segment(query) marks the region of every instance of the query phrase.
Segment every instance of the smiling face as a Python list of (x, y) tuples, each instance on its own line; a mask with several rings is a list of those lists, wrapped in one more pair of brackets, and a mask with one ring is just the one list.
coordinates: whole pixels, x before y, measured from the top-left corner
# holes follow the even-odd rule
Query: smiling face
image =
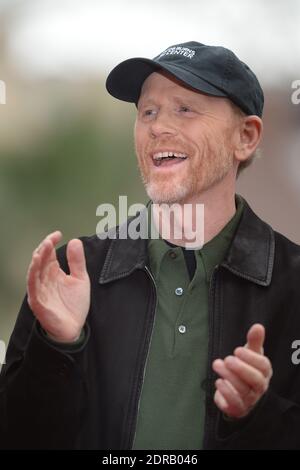
[(235, 180), (238, 163), (234, 160), (234, 138), (238, 128), (238, 119), (228, 99), (210, 96), (194, 91), (164, 72), (153, 72), (145, 81), (142, 88), (138, 104), (138, 111), (135, 126), (135, 148), (141, 175), (148, 195), (155, 203), (184, 203), (189, 202), (208, 189), (220, 182), (228, 175)]

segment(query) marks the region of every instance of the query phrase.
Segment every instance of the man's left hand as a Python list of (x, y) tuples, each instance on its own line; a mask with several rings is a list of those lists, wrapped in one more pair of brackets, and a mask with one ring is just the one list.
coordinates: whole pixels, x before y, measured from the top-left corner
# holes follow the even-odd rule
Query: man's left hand
[(222, 378), (216, 379), (216, 391), (214, 396), (214, 400), (219, 409), (226, 415), (233, 418), (241, 418), (247, 416), (248, 414), (268, 389), (270, 380), (273, 374), (271, 362), (264, 354), (263, 346), (265, 337), (265, 328), (260, 324), (254, 324), (249, 330), (247, 336), (247, 344), (243, 347), (237, 347), (234, 351), (234, 356), (227, 356), (224, 360), (220, 359), (216, 359), (213, 363), (213, 369)]

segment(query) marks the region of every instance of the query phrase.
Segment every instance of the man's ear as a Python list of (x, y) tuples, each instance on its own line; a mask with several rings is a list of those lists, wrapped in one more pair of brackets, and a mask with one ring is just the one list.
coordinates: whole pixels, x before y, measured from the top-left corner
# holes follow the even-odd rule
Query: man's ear
[(255, 151), (258, 146), (262, 136), (263, 129), (263, 125), (262, 120), (258, 116), (254, 115), (246, 116), (241, 118), (239, 132), (238, 141), (238, 145), (236, 146), (235, 153), (236, 160), (240, 162), (246, 161)]

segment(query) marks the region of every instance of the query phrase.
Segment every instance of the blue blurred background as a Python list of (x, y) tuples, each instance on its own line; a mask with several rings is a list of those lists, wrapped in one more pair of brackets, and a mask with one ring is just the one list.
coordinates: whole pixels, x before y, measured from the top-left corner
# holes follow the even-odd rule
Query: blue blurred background
[(292, 83), (300, 78), (299, 58), (300, 54), (300, 3), (296, 0), (251, 0), (217, 0), (213, 2), (166, 0), (132, 0), (128, 2), (117, 0), (7, 0), (0, 0), (0, 79), (6, 84), (6, 104), (0, 104), (0, 200), (1, 222), (0, 267), (0, 339), (7, 342), (26, 288), (26, 272), (33, 250), (47, 233), (59, 228), (64, 234), (64, 243), (72, 237), (94, 233), (97, 225), (96, 207), (105, 202), (117, 204), (119, 195), (127, 195), (129, 204), (147, 201), (136, 164), (133, 141), (134, 105), (119, 102), (107, 94), (104, 84), (106, 75), (114, 65), (127, 58), (137, 56), (153, 57), (170, 45), (191, 40), (229, 47), (255, 71), (265, 91), (266, 99), (264, 122), (265, 129), (261, 156), (238, 179), (238, 192), (246, 198), (258, 215), (295, 242), (300, 244), (300, 225), (298, 221), (300, 205), (300, 164), (299, 159), (300, 137), (300, 104), (292, 104)]

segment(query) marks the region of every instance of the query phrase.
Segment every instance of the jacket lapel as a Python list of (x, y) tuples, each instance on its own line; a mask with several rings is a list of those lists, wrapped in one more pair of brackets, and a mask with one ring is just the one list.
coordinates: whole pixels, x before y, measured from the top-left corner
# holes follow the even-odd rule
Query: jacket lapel
[(100, 275), (99, 282), (101, 285), (130, 275), (135, 269), (142, 268), (145, 266), (148, 257), (147, 248), (147, 242), (146, 235), (143, 230), (144, 238), (140, 237), (136, 239), (129, 237), (128, 232), (131, 222), (138, 217), (145, 222), (147, 219), (147, 208), (143, 208), (142, 212), (133, 217), (128, 218), (125, 222), (116, 228), (115, 238), (110, 239), (110, 243), (102, 270)]
[(244, 207), (240, 222), (228, 252), (224, 260), (221, 265), (225, 267), (235, 274), (250, 281), (262, 286), (268, 286), (271, 282), (274, 260), (275, 242), (273, 229), (256, 215), (244, 199)]

